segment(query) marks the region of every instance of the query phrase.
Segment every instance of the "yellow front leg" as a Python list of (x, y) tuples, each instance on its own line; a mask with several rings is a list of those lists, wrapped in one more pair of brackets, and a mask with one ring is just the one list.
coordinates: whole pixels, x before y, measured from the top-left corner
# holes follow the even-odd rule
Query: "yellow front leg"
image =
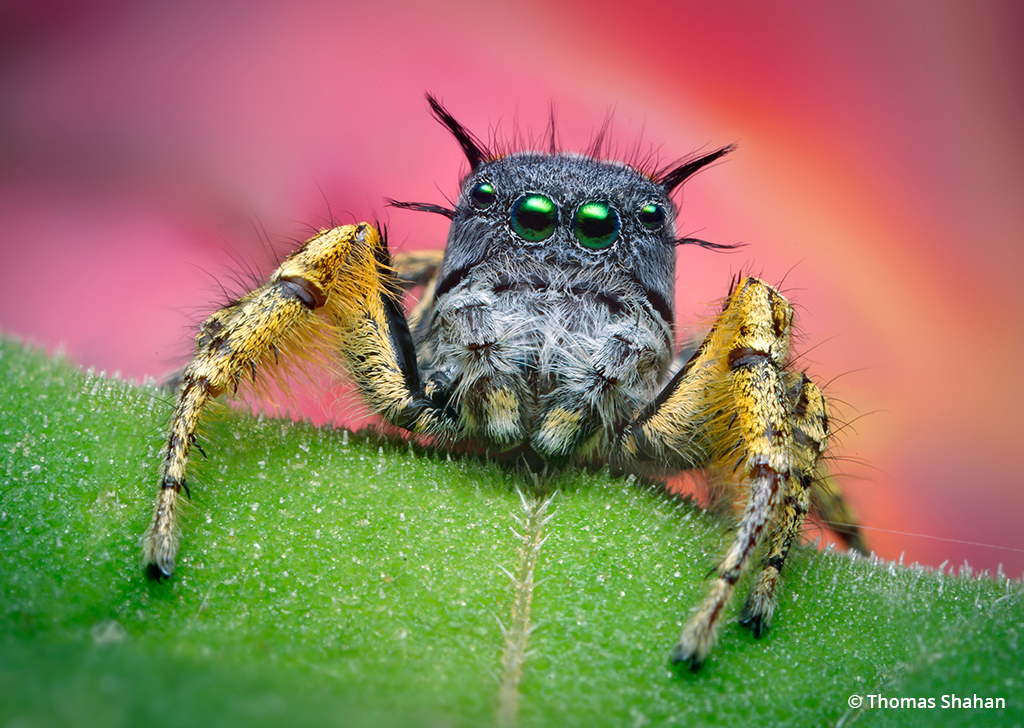
[(371, 226), (364, 224), (334, 228), (317, 234), (286, 259), (265, 284), (219, 310), (204, 323), (196, 340), (196, 354), (184, 371), (170, 425), (159, 477), (160, 486), (151, 521), (142, 540), (144, 564), (158, 575), (169, 576), (174, 568), (181, 533), (176, 513), (181, 490), (188, 494), (186, 466), (207, 401), (237, 387), (243, 375), (253, 376), (261, 365), (300, 354), (322, 334), (373, 328), (373, 317), (383, 321), (381, 296), (386, 284), (382, 281), (381, 258), (387, 259), (380, 234)]
[[(628, 427), (620, 445), (630, 459), (653, 462), (656, 467), (707, 468), (739, 487), (746, 503), (735, 534), (719, 565), (710, 592), (689, 621), (671, 657), (697, 670), (713, 648), (719, 626), (741, 575), (768, 531), (780, 559), (770, 565), (779, 567), (807, 512), (807, 496), (800, 477), (816, 474), (826, 435), (817, 435), (814, 448), (804, 442), (814, 418), (809, 415), (796, 416), (789, 391), (794, 375), (786, 370), (794, 310), (775, 289), (752, 277), (739, 282), (701, 347), (646, 410)], [(777, 569), (766, 577), (754, 606), (758, 615), (769, 619), (775, 596)], [(818, 395), (813, 413), (823, 412), (826, 406), (817, 389), (809, 385), (804, 394)]]

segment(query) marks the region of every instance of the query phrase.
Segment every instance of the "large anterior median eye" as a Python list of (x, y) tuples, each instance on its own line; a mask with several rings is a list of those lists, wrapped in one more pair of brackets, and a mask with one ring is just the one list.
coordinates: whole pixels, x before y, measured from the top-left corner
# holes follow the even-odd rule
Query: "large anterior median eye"
[(557, 224), (558, 215), (555, 203), (547, 197), (539, 194), (526, 194), (517, 199), (511, 208), (510, 222), (512, 229), (516, 235), (529, 242), (539, 242), (551, 237)]
[(594, 250), (599, 250), (609, 247), (617, 238), (620, 226), (619, 217), (616, 211), (608, 203), (601, 201), (591, 201), (585, 203), (578, 209), (573, 224), (573, 231), (576, 238), (584, 247)]

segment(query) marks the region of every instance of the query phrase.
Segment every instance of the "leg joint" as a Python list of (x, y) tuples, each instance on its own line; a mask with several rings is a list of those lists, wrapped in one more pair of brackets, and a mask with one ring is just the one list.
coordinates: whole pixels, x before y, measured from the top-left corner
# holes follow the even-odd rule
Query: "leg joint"
[(172, 490), (179, 494), (183, 490), (188, 498), (191, 498), (191, 493), (184, 479), (180, 480), (170, 475), (165, 475), (161, 482), (161, 490)]
[(327, 297), (326, 293), (318, 286), (310, 280), (297, 276), (287, 276), (279, 278), (278, 282), (282, 289), (297, 299), (311, 311), (326, 305)]
[(728, 363), (730, 370), (754, 367), (768, 361), (772, 358), (770, 353), (757, 350), (753, 348), (740, 346), (730, 350), (728, 357)]

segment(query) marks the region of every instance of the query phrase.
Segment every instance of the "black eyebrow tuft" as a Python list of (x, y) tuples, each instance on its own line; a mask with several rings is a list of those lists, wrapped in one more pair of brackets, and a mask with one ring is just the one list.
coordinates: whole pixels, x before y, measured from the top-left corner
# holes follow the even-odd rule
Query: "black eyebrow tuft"
[(476, 170), (481, 163), (492, 155), (488, 149), (481, 141), (454, 118), (433, 95), (427, 92), (426, 96), (432, 112), (436, 119), (444, 125), (452, 134), (460, 145), (470, 164), (471, 170)]
[(694, 174), (704, 167), (736, 149), (736, 144), (731, 144), (708, 154), (686, 161), (679, 163), (659, 172), (654, 176), (654, 180), (665, 188), (667, 194), (671, 194), (673, 190)]

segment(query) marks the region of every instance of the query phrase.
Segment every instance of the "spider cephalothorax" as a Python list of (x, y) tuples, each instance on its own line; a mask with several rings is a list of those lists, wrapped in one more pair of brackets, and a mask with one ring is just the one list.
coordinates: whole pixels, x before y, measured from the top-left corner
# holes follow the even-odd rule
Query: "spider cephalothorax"
[(731, 150), (729, 146), (651, 175), (626, 164), (565, 152), (519, 152), (500, 155), (489, 151), (432, 99), (433, 110), (461, 144), (471, 165), (453, 210), (407, 203), (402, 206), (442, 212), (452, 219), (444, 257), (433, 288), (431, 315), (420, 317), (416, 335), (420, 369), (431, 388), (455, 411), (445, 433), (451, 438), (483, 443), (493, 451), (514, 451), (528, 463), (560, 464), (570, 460), (614, 459), (614, 446), (627, 422), (654, 396), (674, 354), (674, 277), (677, 241), (672, 193), (686, 178)]
[[(285, 260), (267, 283), (218, 311), (202, 326), (194, 359), (184, 371), (166, 446), (154, 516), (144, 540), (144, 558), (155, 574), (171, 575), (178, 546), (177, 497), (186, 486), (185, 466), (206, 401), (234, 387), (242, 376), (327, 332), (367, 404), (393, 425), (442, 443), (476, 445), (539, 469), (582, 463), (611, 463), (616, 469), (667, 472), (703, 467), (726, 474), (745, 498), (743, 514), (709, 595), (685, 629), (672, 658), (698, 668), (712, 648), (722, 612), (741, 573), (762, 541), (768, 545), (742, 619), (759, 635), (770, 625), (781, 568), (814, 499), (838, 503), (822, 462), (828, 435), (827, 403), (805, 374), (788, 368), (792, 307), (775, 289), (752, 277), (736, 282), (705, 340), (688, 359), (676, 362), (673, 303), (676, 245), (697, 240), (677, 238), (672, 194), (689, 176), (732, 150), (729, 146), (653, 173), (588, 155), (559, 152), (492, 153), (429, 96), (433, 113), (455, 136), (471, 165), (453, 209), (422, 203), (394, 203), (400, 207), (438, 212), (452, 219), (445, 254), (391, 256), (381, 232), (367, 223), (321, 231)], [(406, 315), (397, 293), (414, 285), (424, 285), (425, 297)], [(857, 545), (856, 526), (848, 519), (847, 540)]]

